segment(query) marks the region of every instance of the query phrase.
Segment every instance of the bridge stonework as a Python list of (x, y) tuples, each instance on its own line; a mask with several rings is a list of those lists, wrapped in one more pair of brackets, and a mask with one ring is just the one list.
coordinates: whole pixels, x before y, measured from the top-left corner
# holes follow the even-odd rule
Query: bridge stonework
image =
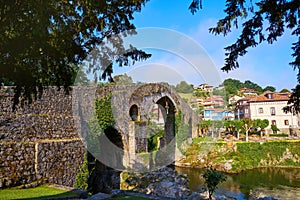
[(0, 91), (0, 153), (1, 160), (0, 167), (0, 188), (8, 187), (27, 184), (34, 182), (47, 182), (69, 186), (73, 186), (79, 165), (82, 165), (85, 149), (83, 144), (74, 127), (74, 123), (72, 115), (71, 96), (66, 96), (62, 90), (58, 91), (54, 88), (45, 89), (41, 99), (35, 100), (32, 104), (27, 105), (21, 100), (21, 104), (14, 112), (12, 109), (12, 101), (14, 93), (13, 88), (2, 88)]
[[(132, 168), (137, 157), (137, 152), (141, 149), (146, 151), (147, 141), (147, 135), (145, 132), (149, 118), (149, 114), (154, 104), (158, 104), (164, 108), (169, 108), (163, 111), (165, 122), (165, 136), (161, 141), (161, 146), (167, 145), (174, 136), (174, 117), (181, 109), (183, 122), (190, 125), (190, 137), (197, 137), (197, 131), (198, 117), (191, 109), (173, 90), (168, 84), (156, 83), (158, 84), (151, 84), (120, 86), (92, 87), (74, 87), (70, 95), (65, 95), (63, 90), (58, 91), (55, 87), (46, 88), (42, 97), (31, 104), (27, 105), (24, 100), (20, 102), (25, 104), (19, 106), (14, 112), (12, 109), (12, 100), (14, 93), (12, 88), (5, 88), (0, 90), (0, 155), (1, 159), (0, 174), (0, 188), (26, 184), (36, 181), (46, 181), (53, 183), (69, 186), (73, 186), (78, 168), (82, 165), (87, 145), (82, 139), (89, 133), (87, 120), (93, 117), (95, 107), (94, 103), (95, 99), (112, 94), (111, 102), (113, 107), (113, 112), (116, 122), (114, 127), (120, 135), (122, 139), (124, 154), (122, 154), (122, 167), (127, 168)], [(137, 115), (134, 121), (130, 115), (132, 106), (137, 106)], [(98, 163), (99, 170), (95, 170), (96, 172), (103, 173), (109, 169)], [(98, 191), (103, 190), (103, 187), (98, 186)], [(152, 167), (150, 163), (146, 168)], [(172, 155), (175, 160), (177, 155)]]

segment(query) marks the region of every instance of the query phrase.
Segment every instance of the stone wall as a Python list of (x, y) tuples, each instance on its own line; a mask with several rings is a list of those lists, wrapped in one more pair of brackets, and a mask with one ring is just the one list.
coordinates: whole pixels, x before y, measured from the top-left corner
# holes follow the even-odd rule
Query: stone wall
[(14, 93), (13, 88), (5, 88), (0, 89), (0, 155), (1, 159), (0, 168), (0, 188), (8, 187), (27, 184), (37, 181), (47, 182), (69, 186), (73, 186), (78, 168), (82, 164), (85, 151), (84, 145), (77, 133), (72, 114), (72, 95), (65, 95), (63, 90), (58, 91), (57, 88), (52, 87), (45, 89), (41, 99), (36, 100), (32, 104), (28, 104), (24, 99), (21, 99), (21, 103), (14, 112), (12, 109), (12, 100)]

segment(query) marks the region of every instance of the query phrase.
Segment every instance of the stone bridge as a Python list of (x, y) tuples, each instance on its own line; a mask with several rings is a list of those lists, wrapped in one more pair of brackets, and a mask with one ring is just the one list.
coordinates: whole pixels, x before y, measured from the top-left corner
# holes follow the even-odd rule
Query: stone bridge
[[(190, 143), (192, 138), (198, 136), (198, 116), (182, 98), (166, 83), (149, 83), (149, 84), (113, 86), (101, 87), (78, 87), (73, 90), (73, 112), (78, 116), (77, 125), (84, 139), (90, 134), (92, 134), (88, 123), (89, 119), (93, 118), (92, 114), (95, 108), (94, 99), (111, 96), (111, 100), (112, 110), (115, 121), (115, 125), (103, 131), (105, 136), (97, 139), (97, 144), (89, 145), (87, 139), (87, 147), (92, 156), (102, 163), (96, 163), (96, 168), (99, 169), (97, 177), (102, 176), (103, 172), (109, 169), (141, 171), (154, 170), (172, 164), (183, 156), (181, 153), (184, 149)], [(158, 151), (148, 151), (148, 138), (156, 134), (150, 127), (153, 121), (153, 113), (157, 118), (157, 122), (163, 123), (164, 136), (158, 139)], [(104, 187), (99, 186), (98, 191), (103, 191)], [(103, 180), (103, 182), (109, 182), (112, 180)], [(108, 173), (111, 178), (113, 173)], [(101, 185), (99, 182), (93, 185)], [(90, 147), (95, 145), (96, 148)], [(115, 138), (119, 138), (117, 142)]]
[[(90, 162), (90, 171), (95, 175), (90, 184), (100, 185), (94, 191), (104, 191), (110, 188), (119, 188), (117, 174), (114, 169), (121, 170), (128, 169), (145, 171), (155, 169), (168, 164), (172, 164), (174, 160), (180, 157), (180, 149), (193, 137), (197, 135), (197, 129), (198, 117), (190, 108), (173, 90), (167, 83), (120, 86), (116, 85), (100, 87), (74, 87), (70, 95), (65, 95), (63, 90), (58, 91), (53, 87), (46, 88), (41, 98), (30, 104), (21, 99), (21, 104), (14, 112), (12, 108), (13, 88), (7, 87), (0, 89), (0, 155), (1, 159), (0, 172), (0, 188), (45, 181), (62, 185), (73, 186), (76, 174), (83, 161), (83, 157), (86, 146), (91, 153), (88, 158)], [(100, 134), (98, 138), (92, 140), (93, 146), (86, 141), (91, 131), (90, 119), (94, 118), (95, 104), (95, 99), (111, 96), (111, 101), (115, 125), (104, 130), (104, 136)], [(159, 151), (149, 152), (147, 147), (148, 137), (155, 133), (149, 131), (149, 122), (153, 109), (159, 110), (163, 124), (165, 134), (159, 141)], [(101, 187), (101, 176), (110, 177), (104, 182)], [(180, 124), (176, 127), (175, 118), (180, 120)], [(176, 133), (179, 137), (181, 143), (177, 143)], [(186, 134), (181, 136), (182, 131)]]

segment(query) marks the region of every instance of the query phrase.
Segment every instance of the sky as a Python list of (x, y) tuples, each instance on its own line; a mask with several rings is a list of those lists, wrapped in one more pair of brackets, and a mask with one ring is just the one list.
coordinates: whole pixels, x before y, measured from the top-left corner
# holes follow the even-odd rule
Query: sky
[[(134, 81), (151, 82), (167, 82), (173, 85), (183, 80), (194, 85), (198, 85), (205, 82), (216, 86), (221, 83), (225, 78), (233, 78), (241, 81), (250, 80), (258, 84), (263, 87), (268, 86), (273, 86), (279, 91), (284, 88), (291, 89), (297, 84), (296, 73), (288, 63), (293, 60), (291, 46), (298, 38), (291, 36), (288, 31), (278, 41), (271, 45), (263, 43), (254, 48), (250, 48), (245, 56), (239, 59), (240, 68), (234, 70), (227, 73), (219, 70), (224, 64), (225, 52), (224, 47), (230, 45), (237, 39), (240, 29), (234, 31), (225, 37), (209, 33), (208, 29), (214, 26), (218, 20), (224, 17), (225, 1), (216, 1), (202, 0), (203, 9), (192, 15), (188, 9), (191, 0), (150, 0), (142, 9), (141, 13), (135, 13), (133, 22), (138, 31), (138, 36), (141, 29), (142, 44), (146, 39), (149, 43), (140, 46), (147, 52), (152, 54), (151, 58), (144, 62), (140, 62), (130, 67), (120, 68), (115, 68), (115, 75), (125, 73), (133, 77)], [(152, 33), (148, 35), (143, 34), (143, 30), (153, 30), (158, 30), (157, 33)], [(180, 52), (181, 49), (184, 53)]]

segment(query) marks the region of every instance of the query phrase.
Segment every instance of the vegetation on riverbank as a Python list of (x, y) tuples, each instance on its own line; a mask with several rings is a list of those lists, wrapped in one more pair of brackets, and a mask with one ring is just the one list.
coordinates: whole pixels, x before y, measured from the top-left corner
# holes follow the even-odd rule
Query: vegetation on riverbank
[(233, 173), (239, 172), (243, 170), (251, 169), (261, 167), (300, 167), (300, 140), (271, 141), (263, 142), (232, 142), (216, 141), (218, 142), (198, 140), (194, 140), (192, 144), (185, 153), (185, 159), (178, 163), (178, 165), (188, 167), (199, 167), (199, 168), (211, 166), (218, 170)]
[(76, 193), (59, 189), (47, 186), (47, 185), (37, 187), (33, 188), (23, 189), (13, 188), (0, 190), (0, 194), (1, 200), (10, 199), (44, 199), (55, 198), (70, 197), (74, 197), (78, 196)]

